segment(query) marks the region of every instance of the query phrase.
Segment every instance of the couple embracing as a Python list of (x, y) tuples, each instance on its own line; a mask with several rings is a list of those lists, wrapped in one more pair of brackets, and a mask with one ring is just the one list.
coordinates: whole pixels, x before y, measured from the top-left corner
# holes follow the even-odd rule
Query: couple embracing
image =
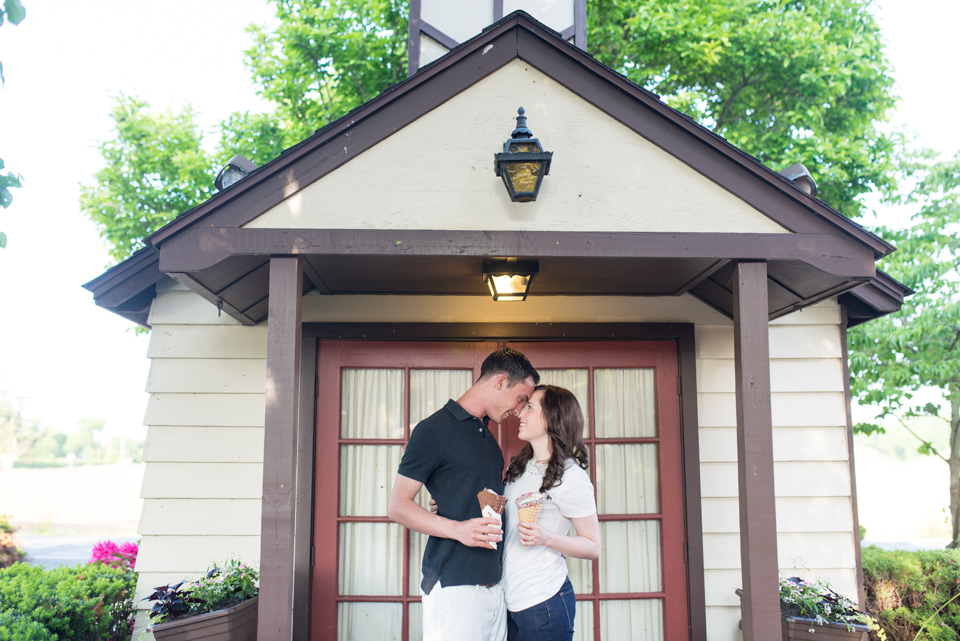
[[(524, 355), (513, 349), (501, 349), (485, 358), (479, 378), (464, 395), (419, 423), (412, 433), (400, 465), (390, 501), (389, 518), (408, 528), (429, 535), (422, 566), (423, 636), (425, 641), (569, 641), (573, 636), (576, 598), (567, 574), (566, 557), (597, 559), (600, 551), (600, 534), (593, 488), (587, 472), (588, 460), (582, 437), (584, 418), (575, 396), (567, 389), (539, 384), (539, 375)], [(503, 479), (504, 456), (486, 423), (499, 423), (511, 413), (520, 417), (519, 438), (527, 443), (510, 463)], [(547, 494), (536, 523), (519, 522), (516, 498), (537, 493)], [(482, 516), (478, 494), (488, 489), (507, 497), (502, 520)], [(437, 504), (429, 512), (416, 502), (416, 496), (424, 485)], [(566, 536), (572, 523), (578, 536)]]

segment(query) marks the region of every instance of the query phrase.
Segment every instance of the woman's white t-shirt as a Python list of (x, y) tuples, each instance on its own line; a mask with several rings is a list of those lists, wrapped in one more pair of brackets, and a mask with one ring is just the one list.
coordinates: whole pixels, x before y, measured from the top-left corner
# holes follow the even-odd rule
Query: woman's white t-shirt
[[(508, 610), (517, 612), (541, 603), (554, 596), (561, 588), (567, 576), (566, 562), (561, 554), (544, 546), (526, 547), (520, 542), (516, 498), (526, 493), (539, 491), (543, 481), (543, 469), (531, 460), (522, 476), (505, 486), (506, 504), (505, 508), (504, 563), (501, 584), (504, 590)], [(572, 458), (567, 460), (561, 484), (545, 491), (551, 499), (545, 501), (537, 522), (543, 529), (563, 535), (567, 534), (572, 519), (590, 516), (597, 512), (593, 486), (588, 475)]]

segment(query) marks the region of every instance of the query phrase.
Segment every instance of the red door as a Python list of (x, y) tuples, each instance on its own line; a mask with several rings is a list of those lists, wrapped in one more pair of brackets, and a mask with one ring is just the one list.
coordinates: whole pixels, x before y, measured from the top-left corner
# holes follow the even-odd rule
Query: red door
[[(426, 538), (390, 522), (385, 507), (404, 445), (417, 422), (463, 392), (478, 377), (480, 364), (490, 352), (505, 344), (524, 352), (541, 374), (541, 382), (568, 387), (580, 400), (586, 421), (584, 440), (590, 455), (590, 472), (595, 488), (604, 547), (597, 562), (569, 559), (568, 565), (577, 595), (576, 639), (683, 638), (687, 633), (687, 615), (677, 350), (674, 341), (501, 343), (320, 341), (314, 530), (316, 555), (313, 577), (312, 638), (420, 639), (419, 564)], [(508, 458), (524, 445), (516, 437), (516, 424), (508, 421), (502, 426), (490, 425)]]

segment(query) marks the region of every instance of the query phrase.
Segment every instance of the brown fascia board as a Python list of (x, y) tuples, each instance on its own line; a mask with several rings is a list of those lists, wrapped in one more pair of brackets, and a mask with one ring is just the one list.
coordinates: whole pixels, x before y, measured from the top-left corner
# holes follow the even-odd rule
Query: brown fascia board
[(916, 293), (911, 289), (878, 269), (876, 276), (868, 282), (845, 294), (840, 297), (840, 303), (846, 306), (848, 311), (848, 327), (852, 327), (888, 314), (895, 313), (901, 309), (906, 297)]
[[(312, 164), (303, 162), (298, 176), (293, 169), (306, 157), (342, 135), (348, 138), (354, 130), (358, 132), (377, 113), (403, 101), (405, 118), (394, 118), (392, 129), (381, 123), (370, 125), (384, 138), (518, 57), (537, 68), (636, 132), (638, 118), (650, 126), (650, 111), (664, 121), (649, 128), (659, 128), (658, 139), (648, 139), (741, 198), (757, 206), (779, 222), (794, 232), (826, 231), (823, 226), (839, 230), (870, 247), (877, 259), (894, 251), (894, 247), (819, 200), (803, 192), (790, 181), (687, 116), (663, 103), (658, 97), (593, 58), (524, 12), (516, 11), (370, 101), (327, 126), (244, 179), (166, 225), (148, 238), (146, 244), (157, 249), (166, 239), (220, 211), (209, 226), (240, 227), (272, 207), (278, 195), (281, 201), (349, 160), (335, 153)], [(711, 176), (695, 166), (698, 156), (707, 164), (725, 161), (733, 166), (723, 168), (725, 176)], [(482, 53), (492, 42), (498, 44), (486, 54)], [(351, 152), (350, 158), (363, 152), (362, 147)], [(330, 148), (340, 151), (342, 140)], [(678, 128), (688, 135), (676, 136)]]
[(93, 294), (95, 304), (136, 323), (148, 328), (147, 319), (150, 303), (154, 298), (156, 284), (166, 276), (159, 268), (159, 254), (151, 248), (144, 248), (109, 269), (101, 275), (82, 285), (82, 287)]

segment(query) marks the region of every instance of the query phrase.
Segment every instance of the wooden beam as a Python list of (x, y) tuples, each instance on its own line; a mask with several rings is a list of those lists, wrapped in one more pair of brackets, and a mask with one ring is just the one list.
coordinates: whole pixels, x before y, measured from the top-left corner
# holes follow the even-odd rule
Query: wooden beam
[(847, 278), (872, 279), (876, 273), (873, 251), (843, 234), (789, 234), (621, 232), (593, 232), (433, 230), (280, 229), (197, 227), (187, 230), (164, 243), (160, 251), (160, 269), (164, 272), (194, 272), (209, 268), (236, 254), (289, 255), (456, 256), (539, 258), (551, 257), (654, 258), (704, 258), (746, 260), (799, 260), (831, 274)]
[(764, 641), (781, 637), (778, 577), (778, 564), (770, 383), (767, 266), (765, 262), (738, 262), (734, 268), (733, 295), (740, 531), (741, 565), (743, 590), (741, 623), (744, 641)]
[(851, 487), (852, 529), (856, 561), (858, 601), (861, 610), (866, 611), (866, 602), (859, 525), (858, 498), (855, 467), (853, 422), (852, 417), (852, 400), (850, 380), (848, 342), (847, 331), (849, 320), (846, 306), (840, 305), (841, 314), (840, 331), (840, 336), (842, 351), (842, 371), (845, 403), (848, 455)]
[(310, 624), (311, 568), (313, 537), (314, 455), (314, 442), (316, 418), (317, 365), (317, 339), (304, 337), (301, 346), (300, 399), (297, 463), (297, 501), (296, 506), (293, 633), (296, 641), (309, 639)]
[(261, 533), (260, 592), (258, 638), (284, 641), (292, 639), (293, 590), (296, 464), (297, 460), (302, 316), (301, 309), (303, 268), (301, 257), (280, 256), (270, 259), (270, 275), (269, 322), (267, 340), (267, 361)]

